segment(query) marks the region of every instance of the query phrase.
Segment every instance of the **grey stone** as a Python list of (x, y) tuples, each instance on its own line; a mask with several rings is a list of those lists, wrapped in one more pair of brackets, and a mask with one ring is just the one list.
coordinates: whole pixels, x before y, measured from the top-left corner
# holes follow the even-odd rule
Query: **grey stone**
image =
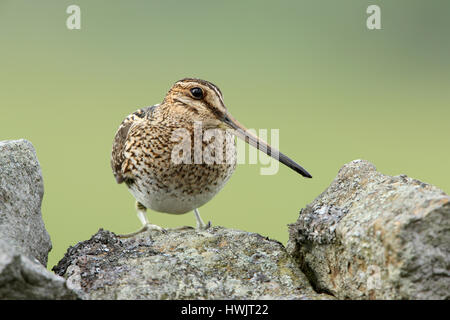
[(228, 229), (214, 226), (206, 231), (197, 231), (192, 229), (170, 230), (165, 234), (155, 231), (143, 233), (132, 238), (120, 239), (110, 232), (101, 229), (90, 239), (69, 248), (65, 256), (53, 269), (58, 274), (65, 277), (70, 285), (84, 292), (89, 299), (331, 299), (328, 295), (315, 293), (305, 276), (298, 268), (280, 243), (253, 233)]
[(60, 277), (49, 271), (40, 263), (30, 259), (26, 256), (16, 252), (4, 241), (0, 239), (0, 299), (81, 299), (82, 293), (68, 287), (64, 278)]
[(43, 195), (43, 184), (40, 167), (33, 146), (26, 140), (0, 142), (0, 299), (335, 299), (450, 299), (450, 197), (438, 188), (403, 175), (393, 177), (381, 174), (368, 161), (356, 160), (344, 166), (330, 186), (301, 212), (297, 221), (289, 226), (289, 241), (286, 249), (278, 242), (254, 233), (216, 227), (203, 231), (188, 229), (169, 230), (165, 233), (151, 231), (126, 239), (119, 239), (115, 234), (101, 229), (90, 239), (69, 248), (65, 256), (53, 269), (57, 274), (52, 273), (44, 268), (52, 243), (43, 223), (40, 209)]
[(0, 240), (4, 241), (16, 251), (25, 255), (32, 259), (36, 259), (46, 267), (48, 254), (52, 247), (49, 235), (45, 228), (41, 214), (41, 204), (44, 190), (41, 169), (34, 148), (30, 142), (24, 139), (13, 141), (0, 141)]
[(47, 263), (48, 253), (51, 249), (51, 243), (49, 235), (46, 230), (41, 215), (41, 206), (44, 189), (40, 166), (34, 149), (31, 143), (25, 140), (0, 142), (0, 299), (78, 299), (82, 297), (82, 293), (73, 290), (67, 286), (65, 279), (49, 271), (45, 267)]
[(371, 163), (361, 160), (355, 160), (341, 168), (337, 176), (330, 186), (310, 204), (301, 210), (298, 220), (289, 226), (290, 235), (287, 247), (288, 252), (295, 258), (317, 291), (329, 293), (340, 299), (450, 299), (450, 197), (438, 188), (403, 175), (393, 177), (379, 173)]

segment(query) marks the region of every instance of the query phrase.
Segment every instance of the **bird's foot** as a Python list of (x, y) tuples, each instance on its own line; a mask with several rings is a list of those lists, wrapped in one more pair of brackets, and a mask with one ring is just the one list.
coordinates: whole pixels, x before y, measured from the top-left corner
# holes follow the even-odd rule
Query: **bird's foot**
[(155, 230), (165, 234), (166, 232), (167, 234), (167, 230), (157, 225), (146, 223), (142, 228), (135, 232), (127, 234), (119, 235), (116, 237), (121, 238), (129, 238), (139, 234), (146, 231)]
[(202, 223), (202, 224), (197, 223), (197, 228), (195, 228), (199, 231), (201, 231), (206, 230), (210, 228), (212, 224), (211, 225), (211, 221), (207, 221), (209, 222), (206, 224)]
[(194, 229), (198, 231), (201, 231), (209, 229), (211, 227), (211, 223), (210, 221), (206, 224), (197, 224), (197, 227), (195, 228), (191, 226), (185, 226), (174, 228), (173, 230), (179, 231), (188, 230), (192, 230)]
[(211, 227), (211, 223), (209, 220), (207, 224), (204, 223), (200, 215), (198, 208), (194, 209), (194, 211), (196, 219), (197, 225), (196, 223), (196, 228), (198, 231), (205, 230), (206, 230)]
[(167, 234), (167, 230), (157, 225), (148, 223), (148, 224), (145, 225), (147, 231), (148, 230), (155, 230), (165, 234), (166, 232)]

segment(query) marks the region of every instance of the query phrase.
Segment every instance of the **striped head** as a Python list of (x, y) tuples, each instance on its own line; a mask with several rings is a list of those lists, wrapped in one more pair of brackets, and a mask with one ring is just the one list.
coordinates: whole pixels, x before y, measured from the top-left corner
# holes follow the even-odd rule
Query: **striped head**
[(171, 88), (164, 99), (163, 104), (169, 109), (172, 116), (176, 114), (194, 121), (202, 121), (204, 128), (226, 128), (223, 124), (223, 119), (227, 113), (222, 94), (219, 88), (210, 82), (204, 80), (191, 78), (185, 78), (176, 82)]
[(225, 106), (222, 93), (218, 87), (210, 82), (204, 80), (192, 78), (186, 78), (176, 82), (168, 92), (161, 106), (172, 116), (183, 119), (185, 121), (201, 121), (204, 129), (214, 128), (225, 129), (231, 129), (236, 136), (242, 139), (251, 145), (266, 153), (305, 177), (311, 178), (311, 175), (303, 168), (295, 162), (250, 132), (230, 114)]

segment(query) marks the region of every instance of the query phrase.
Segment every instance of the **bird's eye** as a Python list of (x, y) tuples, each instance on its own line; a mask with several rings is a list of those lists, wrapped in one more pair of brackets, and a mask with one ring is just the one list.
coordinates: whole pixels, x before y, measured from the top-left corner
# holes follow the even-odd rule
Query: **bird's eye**
[(198, 99), (202, 99), (203, 97), (203, 91), (202, 89), (198, 87), (195, 87), (190, 90), (190, 91), (194, 98)]

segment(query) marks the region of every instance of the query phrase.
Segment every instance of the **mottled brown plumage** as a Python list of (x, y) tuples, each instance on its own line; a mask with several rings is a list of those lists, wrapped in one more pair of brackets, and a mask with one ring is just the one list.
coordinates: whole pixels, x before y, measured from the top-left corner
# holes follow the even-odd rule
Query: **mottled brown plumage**
[(234, 134), (274, 157), (306, 177), (310, 177), (309, 173), (293, 161), (248, 132), (226, 109), (221, 91), (213, 84), (202, 79), (185, 78), (175, 83), (169, 91), (161, 104), (140, 109), (126, 117), (119, 127), (114, 139), (111, 158), (111, 165), (117, 183), (125, 182), (130, 191), (136, 199), (138, 214), (144, 226), (139, 232), (150, 228), (164, 230), (148, 222), (144, 213), (146, 208), (165, 213), (180, 214), (194, 210), (197, 218), (197, 228), (209, 227), (200, 218), (197, 208), (209, 201), (225, 184), (234, 172), (236, 165), (236, 150), (234, 140)]
[(130, 127), (135, 123), (138, 118), (140, 119), (147, 118), (151, 117), (152, 110), (156, 107), (154, 106), (145, 108), (136, 111), (127, 117), (121, 124), (115, 136), (113, 146), (111, 160), (111, 164), (116, 181), (120, 184), (124, 181), (124, 178), (122, 170), (122, 165), (125, 160), (124, 151), (125, 146), (127, 139)]

